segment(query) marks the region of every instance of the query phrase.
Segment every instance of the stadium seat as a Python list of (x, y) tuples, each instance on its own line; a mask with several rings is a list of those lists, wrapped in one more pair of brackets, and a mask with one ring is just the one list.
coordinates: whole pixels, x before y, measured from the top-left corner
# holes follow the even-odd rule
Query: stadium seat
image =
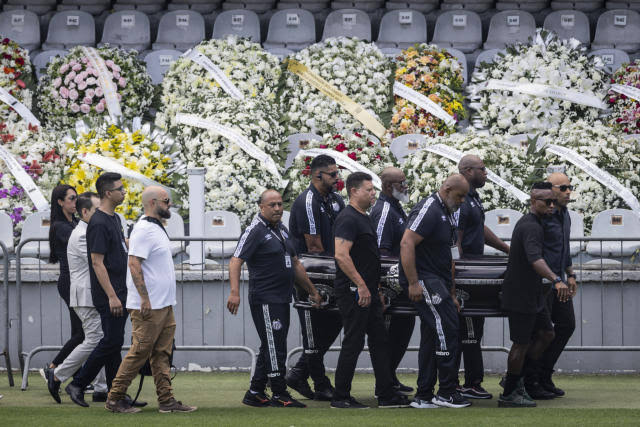
[(300, 149), (304, 149), (308, 145), (308, 141), (314, 140), (317, 141), (322, 141), (322, 136), (312, 133), (298, 133), (288, 136), (287, 139), (288, 143), (287, 150), (288, 151), (287, 156), (285, 163), (285, 169), (288, 169), (292, 164)]
[(480, 16), (474, 12), (464, 11), (447, 11), (438, 16), (435, 26), (432, 43), (444, 48), (453, 48), (465, 53), (471, 53), (482, 46), (482, 26)]
[(548, 30), (553, 31), (561, 39), (567, 40), (573, 38), (577, 39), (584, 46), (588, 48), (590, 44), (590, 27), (588, 18), (583, 12), (571, 10), (564, 10), (560, 11), (555, 11), (551, 13), (545, 18), (543, 27)]
[(615, 72), (624, 63), (629, 63), (630, 59), (629, 55), (625, 52), (621, 50), (617, 49), (599, 49), (597, 50), (593, 50), (587, 55), (592, 56), (599, 56), (602, 60), (604, 64), (604, 67), (607, 72)]
[(47, 259), (50, 253), (48, 238), (50, 222), (50, 212), (48, 211), (30, 213), (26, 218), (22, 226), (22, 230), (20, 238), (21, 243), (30, 238), (41, 238), (45, 240), (41, 242), (35, 241), (24, 244), (20, 252), (20, 257)]
[(288, 211), (284, 210), (282, 216), (281, 221), (285, 227), (286, 227), (288, 231), (289, 229), (290, 211)]
[(3, 11), (16, 10), (28, 10), (33, 12), (39, 15), (43, 15), (56, 9), (57, 0), (8, 0), (3, 7)]
[(607, 1), (606, 4), (606, 9), (612, 10), (619, 9), (629, 9), (636, 10), (636, 11), (640, 10), (640, 2), (634, 1)]
[(57, 9), (58, 11), (75, 10), (80, 10), (89, 13), (93, 15), (99, 15), (110, 8), (111, 4), (111, 0), (62, 0), (62, 3), (58, 5)]
[(293, 50), (287, 48), (277, 47), (267, 47), (269, 48), (264, 49), (272, 55), (276, 57), (281, 61), (282, 61), (286, 58), (295, 53)]
[(39, 17), (34, 12), (27, 10), (22, 10), (20, 11), (8, 11), (0, 13), (0, 33), (4, 37), (9, 38), (17, 43), (23, 48), (32, 51), (36, 50), (41, 46), (40, 27)]
[(368, 12), (372, 12), (383, 7), (385, 1), (354, 1), (356, 2), (348, 1), (332, 1), (331, 4), (331, 8), (335, 10), (344, 9), (356, 9)]
[(235, 35), (249, 39), (257, 43), (261, 42), (260, 29), (260, 23), (258, 15), (254, 12), (250, 10), (232, 10), (230, 11), (225, 11), (219, 14), (216, 19), (213, 28), (212, 39), (222, 39), (229, 35)]
[(296, 52), (316, 42), (315, 20), (312, 13), (306, 10), (300, 9), (289, 9), (279, 11), (273, 14), (270, 20), (266, 40), (263, 45), (265, 49), (278, 48), (284, 48), (292, 50)]
[(398, 161), (402, 164), (407, 156), (417, 151), (422, 146), (427, 145), (427, 140), (424, 134), (406, 134), (397, 137), (392, 140), (390, 147), (392, 153)]
[(53, 57), (59, 56), (63, 57), (67, 55), (69, 51), (63, 50), (53, 49), (55, 50), (49, 50), (38, 53), (32, 60), (32, 64), (36, 74), (36, 77), (39, 79), (43, 76), (46, 71), (46, 68)]
[(375, 44), (380, 48), (395, 48), (404, 49), (418, 43), (426, 43), (427, 39), (427, 26), (425, 16), (420, 12), (409, 10), (392, 10), (384, 15), (381, 21), (378, 38)]
[(165, 0), (118, 0), (113, 6), (114, 11), (127, 10), (137, 10), (144, 13), (148, 14), (152, 14), (157, 13), (165, 9)]
[(178, 59), (182, 54), (179, 50), (158, 50), (149, 52), (143, 59), (146, 65), (146, 69), (154, 85), (160, 85), (166, 72), (167, 72), (172, 62)]
[(323, 31), (322, 40), (333, 37), (355, 37), (361, 40), (371, 41), (371, 22), (369, 16), (364, 11), (353, 9), (340, 9), (330, 13), (325, 22)]
[(150, 34), (150, 25), (148, 17), (142, 12), (134, 10), (128, 11), (118, 11), (108, 16), (105, 23), (101, 41), (97, 46), (102, 46), (108, 44), (113, 47), (118, 47), (129, 50), (136, 50), (140, 52), (149, 48), (151, 43)]
[(385, 4), (385, 8), (388, 10), (406, 9), (410, 9), (418, 11), (424, 14), (430, 13), (431, 12), (438, 8), (438, 1), (423, 1), (416, 0), (412, 1), (387, 1)]
[(328, 2), (320, 1), (307, 2), (289, 1), (279, 1), (277, 4), (277, 10), (292, 9), (304, 9), (314, 13), (322, 11), (328, 8)]
[[(599, 213), (595, 216), (592, 227), (591, 237), (598, 238), (625, 238), (629, 237), (640, 236), (640, 218), (632, 210), (624, 209), (610, 209)], [(593, 256), (602, 256), (627, 257), (632, 255), (636, 250), (640, 249), (640, 241), (631, 241), (621, 242), (611, 241), (607, 242), (591, 241), (587, 243), (587, 253)]]
[(162, 17), (159, 24), (157, 38), (155, 43), (153, 43), (153, 50), (170, 49), (185, 51), (195, 46), (205, 39), (205, 28), (204, 19), (201, 14), (188, 10), (166, 12)]
[(490, 49), (481, 52), (477, 57), (475, 62), (474, 71), (480, 66), (483, 62), (488, 64), (493, 63), (498, 56), (499, 53), (503, 53), (506, 51), (503, 49)]
[(201, 2), (189, 0), (174, 0), (167, 5), (167, 10), (171, 11), (176, 10), (191, 10), (203, 14), (209, 14), (215, 11), (218, 7), (220, 2), (216, 1), (207, 1)]
[(581, 11), (586, 13), (593, 12), (600, 10), (604, 4), (604, 1), (598, 0), (594, 0), (592, 1), (551, 1), (550, 5), (552, 10), (569, 10), (569, 9)]
[(496, 4), (496, 9), (499, 11), (515, 10), (519, 10), (526, 11), (531, 13), (540, 12), (548, 6), (548, 1), (545, 0), (541, 1), (498, 1)]
[(462, 10), (473, 11), (471, 12), (482, 13), (491, 10), (495, 3), (491, 0), (469, 1), (471, 0), (460, 0), (446, 1), (446, 0), (440, 4), (440, 9), (443, 11)]
[(205, 224), (205, 237), (222, 239), (227, 238), (236, 240), (222, 242), (220, 241), (213, 241), (205, 242), (205, 255), (208, 257), (217, 258), (228, 257), (233, 254), (241, 234), (241, 226), (239, 216), (232, 212), (216, 210), (214, 211), (206, 211), (204, 220)]
[(626, 52), (633, 52), (640, 49), (640, 14), (632, 10), (613, 10), (602, 13), (598, 20), (594, 39), (592, 43), (592, 49), (614, 48), (622, 50)]
[(245, 0), (238, 1), (225, 1), (222, 5), (222, 11), (232, 10), (243, 9), (251, 10), (255, 12), (260, 14), (265, 13), (271, 10), (275, 7), (275, 2), (268, 1), (252, 2)]
[(518, 42), (523, 43), (529, 43), (531, 39), (535, 36), (536, 28), (535, 19), (529, 12), (517, 11), (507, 11), (501, 12), (493, 16), (490, 22), (489, 30), (486, 42), (484, 44), (484, 49), (501, 49), (507, 46)]
[[(6, 248), (10, 254), (14, 248), (13, 223), (11, 217), (5, 211), (0, 211), (0, 240), (6, 247)], [(0, 258), (4, 258), (4, 254), (2, 250), (0, 250)]]
[(61, 49), (67, 49), (77, 46), (95, 46), (95, 24), (93, 16), (87, 12), (79, 11), (63, 11), (55, 14), (50, 21), (46, 41), (42, 46), (42, 50)]
[[(184, 221), (178, 212), (171, 209), (171, 217), (167, 221), (165, 228), (167, 233), (170, 238), (180, 238), (185, 236), (185, 232)], [(170, 241), (172, 256), (176, 255), (184, 250), (186, 246), (186, 242), (182, 241)]]
[[(522, 213), (511, 209), (497, 209), (485, 212), (485, 225), (501, 239), (510, 239), (516, 224), (523, 215)], [(485, 244), (484, 255), (505, 255), (503, 252), (486, 245)]]
[[(582, 215), (576, 211), (570, 210), (569, 211), (571, 222), (570, 238), (580, 238), (584, 237), (584, 223)], [(586, 242), (577, 242), (570, 242), (570, 253), (572, 257), (577, 255), (583, 247), (586, 247)]]

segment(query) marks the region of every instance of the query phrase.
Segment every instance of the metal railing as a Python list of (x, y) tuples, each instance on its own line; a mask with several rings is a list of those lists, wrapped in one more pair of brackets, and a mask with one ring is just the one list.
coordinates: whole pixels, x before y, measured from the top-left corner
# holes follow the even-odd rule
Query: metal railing
[(12, 388), (14, 386), (14, 382), (10, 357), (9, 340), (9, 287), (8, 283), (9, 277), (9, 253), (5, 244), (0, 240), (0, 249), (2, 250), (3, 260), (3, 267), (4, 275), (3, 282), (2, 299), (0, 303), (4, 310), (4, 314), (2, 318), (4, 334), (4, 341), (2, 354), (4, 355), (9, 384)]

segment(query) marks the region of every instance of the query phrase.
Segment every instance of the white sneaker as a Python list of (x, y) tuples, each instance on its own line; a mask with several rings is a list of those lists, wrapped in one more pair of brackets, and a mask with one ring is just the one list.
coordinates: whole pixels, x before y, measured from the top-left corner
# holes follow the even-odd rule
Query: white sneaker
[(414, 399), (410, 404), (411, 408), (422, 409), (436, 409), (440, 407), (429, 400), (423, 400), (419, 398), (414, 398)]

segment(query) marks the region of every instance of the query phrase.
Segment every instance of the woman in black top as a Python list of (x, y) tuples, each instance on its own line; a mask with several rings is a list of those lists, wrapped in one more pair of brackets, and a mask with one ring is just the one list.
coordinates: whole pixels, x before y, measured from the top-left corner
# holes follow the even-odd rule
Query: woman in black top
[(59, 185), (53, 189), (51, 199), (51, 211), (49, 237), (50, 252), (49, 263), (60, 263), (60, 273), (57, 287), (60, 295), (69, 309), (71, 328), (71, 336), (50, 364), (49, 368), (53, 369), (62, 363), (67, 356), (84, 340), (84, 334), (81, 322), (74, 310), (69, 308), (70, 300), (70, 275), (67, 257), (67, 244), (70, 236), (78, 221), (75, 217), (77, 193), (74, 188), (68, 185)]

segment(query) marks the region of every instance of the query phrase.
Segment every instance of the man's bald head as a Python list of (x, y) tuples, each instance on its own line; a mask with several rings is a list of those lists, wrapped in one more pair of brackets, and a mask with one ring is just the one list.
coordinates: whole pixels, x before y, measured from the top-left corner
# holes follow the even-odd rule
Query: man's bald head
[(276, 225), (281, 220), (283, 213), (283, 202), (281, 194), (277, 191), (272, 189), (267, 189), (261, 194), (259, 204), (261, 214), (267, 221), (273, 225)]
[(145, 208), (149, 207), (152, 202), (156, 199), (167, 199), (168, 197), (166, 190), (159, 186), (149, 186), (144, 189), (142, 196), (142, 203)]
[(470, 186), (465, 177), (460, 174), (453, 174), (446, 179), (440, 187), (439, 194), (451, 214), (458, 210), (458, 209), (463, 202), (465, 197), (469, 191)]
[(551, 174), (547, 177), (547, 182), (549, 182), (553, 185), (569, 185), (570, 181), (568, 177), (565, 173), (559, 172), (555, 172)]
[(264, 203), (269, 199), (273, 198), (274, 196), (282, 198), (281, 197), (281, 195), (277, 190), (273, 189), (267, 189), (261, 193), (258, 203), (260, 205)]
[(566, 208), (571, 199), (572, 188), (570, 180), (567, 175), (561, 172), (556, 172), (549, 175), (547, 179), (547, 182), (551, 183), (553, 192), (559, 206)]
[(458, 169), (461, 174), (467, 169), (470, 168), (479, 166), (483, 161), (479, 156), (471, 154), (467, 154), (462, 157), (458, 165)]
[(388, 197), (394, 198), (404, 203), (408, 202), (408, 190), (406, 182), (406, 177), (404, 173), (401, 169), (394, 167), (386, 167), (380, 175), (382, 186), (381, 192)]
[(168, 192), (163, 187), (157, 186), (147, 186), (144, 190), (141, 197), (145, 215), (159, 219), (168, 219), (171, 214), (169, 209), (170, 205), (170, 198)]
[(462, 157), (458, 165), (459, 173), (464, 176), (473, 189), (484, 187), (487, 177), (485, 166), (483, 161), (478, 155), (468, 154)]

